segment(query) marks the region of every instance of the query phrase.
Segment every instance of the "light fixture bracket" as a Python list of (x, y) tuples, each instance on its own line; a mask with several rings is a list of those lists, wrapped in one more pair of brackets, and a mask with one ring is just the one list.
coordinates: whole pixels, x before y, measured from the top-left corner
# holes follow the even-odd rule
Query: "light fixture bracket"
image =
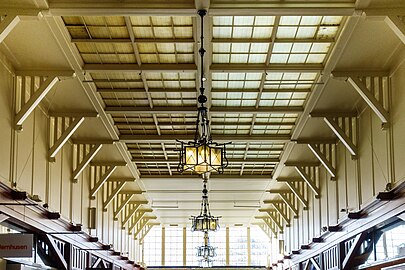
[(177, 140), (181, 145), (179, 157), (178, 171), (182, 173), (185, 171), (190, 171), (199, 174), (203, 174), (209, 172), (223, 173), (225, 168), (228, 166), (228, 161), (226, 157), (226, 145), (230, 143), (218, 143), (213, 141), (210, 132), (208, 108), (205, 104), (208, 100), (208, 97), (203, 93), (205, 92), (204, 83), (207, 79), (204, 74), (204, 56), (206, 51), (204, 48), (204, 36), (203, 19), (206, 14), (206, 10), (199, 10), (198, 13), (201, 18), (201, 37), (199, 53), (201, 58), (200, 79), (200, 94), (197, 99), (199, 104), (196, 124), (194, 141), (185, 142)]

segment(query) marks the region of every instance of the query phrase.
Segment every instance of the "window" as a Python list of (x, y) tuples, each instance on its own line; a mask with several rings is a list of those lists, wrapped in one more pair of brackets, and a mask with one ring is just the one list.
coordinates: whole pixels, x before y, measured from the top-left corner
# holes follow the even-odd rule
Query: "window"
[(165, 231), (165, 265), (168, 266), (183, 266), (183, 228), (166, 228)]
[(217, 231), (209, 234), (210, 240), (210, 245), (214, 247), (216, 252), (216, 256), (213, 260), (213, 266), (225, 266), (226, 264), (226, 228), (221, 228)]
[(161, 261), (162, 253), (161, 251), (162, 247), (162, 228), (160, 227), (153, 227), (147, 235), (145, 236), (144, 241), (143, 250), (144, 258), (144, 262), (149, 266), (158, 266), (162, 265)]
[(378, 239), (374, 247), (376, 251), (371, 253), (366, 263), (367, 264), (403, 257), (405, 256), (405, 221), (400, 221), (385, 228), (378, 230), (374, 232), (374, 238)]
[(250, 231), (251, 239), (251, 265), (254, 266), (267, 266), (268, 264), (268, 259), (270, 248), (270, 240), (268, 236), (257, 226), (253, 226), (255, 227), (251, 227)]
[(231, 266), (246, 266), (247, 264), (247, 228), (245, 227), (237, 227), (233, 228), (229, 228), (229, 258), (230, 262), (229, 262)]
[(186, 232), (186, 265), (189, 266), (198, 266), (199, 264), (197, 254), (197, 248), (202, 245), (203, 245), (204, 239), (204, 234), (200, 232), (192, 232), (189, 228)]

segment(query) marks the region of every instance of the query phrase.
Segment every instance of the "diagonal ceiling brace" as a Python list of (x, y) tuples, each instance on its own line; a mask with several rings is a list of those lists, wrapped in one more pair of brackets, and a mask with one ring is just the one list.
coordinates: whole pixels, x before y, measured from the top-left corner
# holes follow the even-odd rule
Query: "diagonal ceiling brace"
[(275, 223), (269, 218), (265, 218), (263, 219), (265, 223), (275, 236), (277, 237), (277, 232)]
[(2, 43), (5, 39), (17, 25), (20, 22), (24, 20), (38, 20), (42, 15), (39, 10), (32, 9), (32, 10), (28, 9), (20, 10), (22, 9), (18, 10), (14, 10), (10, 12), (4, 16), (0, 16), (0, 43)]
[(117, 209), (114, 211), (113, 218), (116, 222), (118, 220), (118, 216), (125, 207), (131, 200), (133, 198), (134, 194), (122, 194), (122, 198), (118, 205)]
[[(314, 154), (322, 164), (332, 177), (336, 177), (336, 170), (333, 164), (333, 156), (335, 153), (335, 149), (336, 145), (334, 144), (322, 144), (310, 143), (308, 144), (307, 144), (309, 148)], [(327, 156), (324, 150), (323, 152), (322, 149), (327, 150), (325, 149), (329, 149), (328, 154)]]
[(138, 210), (141, 206), (141, 203), (136, 203), (136, 202), (127, 205), (126, 213), (123, 220), (121, 224), (123, 229), (125, 228), (125, 226), (132, 217)]
[(108, 168), (100, 178), (97, 182), (96, 180), (94, 186), (90, 191), (90, 197), (91, 199), (95, 199), (95, 197), (96, 193), (100, 190), (103, 185), (109, 178), (116, 169), (118, 167), (115, 165), (110, 165), (112, 166), (107, 166)]
[(145, 209), (146, 210), (140, 210), (135, 213), (136, 214), (132, 216), (132, 218), (130, 222), (131, 223), (128, 227), (128, 233), (131, 234), (132, 234), (132, 231), (136, 225), (140, 222), (146, 213), (147, 212), (151, 212), (151, 209), (150, 211)]
[(278, 212), (274, 209), (259, 209), (259, 212), (263, 212), (267, 213), (268, 217), (276, 224), (280, 231), (283, 231), (283, 223), (281, 219), (281, 217)]
[(353, 76), (349, 76), (347, 80), (350, 84), (364, 100), (375, 114), (379, 117), (382, 123), (385, 124), (389, 123), (389, 114), (385, 108), (383, 106), (375, 97), (372, 93), (367, 87), (366, 84), (357, 77)]
[(284, 229), (283, 231), (283, 224), (279, 214), (277, 213), (279, 212), (268, 212), (267, 213), (269, 217), (279, 229), (279, 232), (282, 233), (283, 233)]
[(140, 223), (138, 223), (139, 229), (138, 227), (134, 234), (134, 239), (137, 239), (139, 234), (140, 234), (145, 227), (146, 230), (145, 226), (147, 225), (150, 220), (153, 220), (157, 218), (155, 217), (144, 217)]
[(298, 206), (296, 205), (295, 194), (290, 190), (270, 190), (271, 193), (275, 193), (279, 195), (282, 200), (294, 214), (294, 218), (298, 218), (299, 213), (298, 212)]
[(0, 22), (0, 43), (4, 41), (4, 40), (8, 35), (16, 26), (20, 21), (20, 19), (19, 17), (15, 15), (10, 14), (6, 16)]
[[(22, 124), (34, 110), (43, 99), (49, 92), (52, 88), (60, 79), (56, 76), (50, 76), (44, 81), (42, 81), (39, 87), (32, 95), (26, 103), (24, 103), (25, 99), (25, 91), (26, 93), (25, 85), (22, 85), (20, 89), (21, 104), (22, 104), (20, 109), (16, 115), (15, 120), (15, 124), (16, 130), (22, 131)], [(16, 87), (18, 87), (16, 83)]]
[[(85, 118), (83, 117), (77, 117), (72, 121), (71, 121), (68, 127), (69, 128), (64, 129), (65, 128), (64, 124), (61, 128), (65, 130), (63, 130), (63, 131), (60, 137), (56, 139), (56, 135), (55, 137), (55, 141), (51, 148), (49, 150), (49, 159), (52, 163), (53, 162), (55, 161), (55, 157), (58, 152), (69, 139), (73, 134), (79, 127), (83, 122)], [(54, 135), (58, 134), (57, 133), (58, 125), (55, 123), (58, 123), (57, 118), (54, 125), (54, 131), (55, 129)], [(65, 122), (64, 120), (63, 123)]]
[(303, 206), (305, 208), (302, 210), (307, 210), (308, 208), (308, 201), (305, 197), (303, 187), (304, 183), (302, 179), (297, 180), (287, 179), (278, 178), (277, 181), (280, 182), (285, 182), (286, 184), (291, 190), (292, 191)]
[(139, 236), (139, 241), (142, 242), (143, 240), (147, 235), (153, 227), (154, 226), (160, 225), (160, 223), (153, 223), (149, 222), (148, 221), (147, 226), (144, 230), (143, 229), (140, 237)]
[(128, 181), (119, 181), (115, 184), (116, 186), (111, 190), (109, 190), (110, 193), (106, 199), (103, 203), (103, 211), (107, 211), (107, 209), (109, 205), (123, 188), (127, 182)]
[(405, 44), (405, 25), (404, 21), (401, 20), (400, 17), (391, 15), (392, 16), (388, 16), (384, 19), (387, 24), (391, 29), (398, 37), (402, 42), (403, 43)]
[(303, 167), (296, 166), (295, 168), (298, 173), (300, 174), (303, 179), (308, 185), (310, 188), (314, 193), (316, 198), (319, 198), (320, 194), (320, 191), (318, 187), (317, 187), (315, 182), (305, 170)]
[(316, 184), (315, 175), (313, 174), (318, 174), (318, 172), (317, 167), (311, 166), (300, 166), (296, 165), (298, 166), (294, 166), (295, 169), (302, 178), (307, 184), (310, 189), (314, 192), (315, 196), (315, 198), (319, 198), (320, 196), (320, 190), (318, 186)]
[[(49, 150), (49, 160), (54, 163), (55, 157), (58, 152), (70, 138), (83, 122), (86, 117), (98, 117), (98, 113), (92, 112), (72, 113), (66, 112), (68, 113), (58, 113), (50, 114), (49, 121), (49, 125), (54, 132), (50, 135), (51, 145), (52, 145)], [(61, 135), (58, 134), (61, 129)]]
[(290, 226), (289, 209), (285, 203), (281, 200), (267, 200), (269, 201), (264, 201), (264, 203), (268, 203), (272, 204), (274, 208), (279, 214), (286, 223), (287, 228), (288, 227)]
[(346, 135), (345, 131), (341, 128), (335, 119), (330, 117), (324, 117), (324, 121), (335, 134), (339, 139), (345, 146), (354, 158), (355, 157), (357, 156), (358, 152), (357, 146), (355, 145), (353, 141), (350, 137)]
[[(73, 182), (77, 182), (78, 179), (80, 175), (86, 167), (91, 161), (99, 151), (101, 149), (102, 145), (101, 143), (98, 143), (90, 145), (84, 144), (76, 144), (77, 158), (77, 164), (76, 168), (73, 172)], [(90, 146), (88, 153), (86, 149)], [(80, 157), (82, 157), (81, 161)]]
[(276, 226), (274, 224), (276, 223), (273, 223), (272, 219), (271, 219), (268, 217), (263, 217), (259, 216), (261, 217), (256, 216), (255, 218), (258, 219), (260, 219), (264, 221), (267, 226), (272, 232), (275, 236), (277, 239), (277, 233)]

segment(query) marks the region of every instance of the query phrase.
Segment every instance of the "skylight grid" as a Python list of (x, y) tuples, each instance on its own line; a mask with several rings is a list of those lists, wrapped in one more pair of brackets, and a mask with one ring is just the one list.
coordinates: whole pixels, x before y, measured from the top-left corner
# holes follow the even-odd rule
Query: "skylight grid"
[(303, 42), (287, 43), (279, 43), (275, 42), (272, 53), (270, 59), (270, 64), (322, 64), (326, 58), (332, 43), (327, 42), (321, 43), (313, 43), (308, 42), (302, 43)]
[(140, 58), (142, 63), (194, 63), (194, 43), (175, 43), (175, 39), (172, 43), (137, 43), (137, 47), (139, 52)]
[(260, 87), (260, 83), (263, 75), (262, 73), (212, 73), (212, 88), (219, 89), (257, 89)]
[(293, 39), (331, 39), (336, 37), (337, 33), (343, 17), (339, 16), (281, 16), (279, 25), (277, 31), (276, 38)]
[[(270, 38), (272, 33), (275, 18), (271, 16), (221, 16), (213, 18), (213, 63), (265, 63), (269, 47)], [(254, 40), (267, 41), (267, 43), (257, 42)], [(232, 42), (232, 40), (238, 40), (238, 42)], [(239, 42), (243, 40), (246, 42)]]
[(113, 17), (92, 16), (78, 17), (74, 17), (65, 16), (63, 19), (66, 26), (73, 39), (74, 38), (81, 39), (116, 39), (127, 38), (129, 37), (124, 18), (119, 16)]
[(146, 80), (148, 88), (165, 89), (165, 88), (178, 89), (182, 89), (182, 88), (186, 89), (195, 88), (195, 74), (191, 73), (147, 73), (144, 75)]
[(92, 80), (90, 81), (95, 83), (97, 89), (144, 89), (144, 85), (139, 73), (91, 73)]
[(255, 153), (255, 152), (248, 151), (247, 155), (246, 153), (246, 157), (247, 159), (262, 158), (269, 158), (267, 159), (274, 158), (279, 158), (280, 154), (281, 156), (282, 151), (275, 151), (263, 152), (259, 152)]
[(243, 43), (237, 42), (239, 43), (213, 43), (213, 63), (249, 63), (254, 64), (261, 63), (265, 63), (267, 55), (269, 48), (269, 43), (258, 43), (250, 42)]
[(264, 84), (264, 89), (292, 89), (290, 90), (299, 89), (311, 89), (314, 85), (320, 73), (312, 72), (305, 73), (297, 72), (268, 72)]
[(213, 19), (213, 38), (240, 38), (267, 38), (271, 37), (273, 29), (275, 18), (274, 16), (214, 16)]
[(130, 107), (128, 106), (142, 107), (149, 106), (149, 102), (148, 99), (144, 99), (140, 98), (137, 99), (133, 98), (121, 98), (115, 97), (117, 98), (103, 98), (103, 100), (106, 106), (117, 107)]
[(152, 16), (154, 17), (146, 16), (136, 16), (130, 18), (135, 38), (140, 39), (160, 39), (169, 38), (173, 39), (180, 38), (193, 38), (193, 26), (191, 17), (187, 16), (176, 16), (172, 17), (168, 16)]

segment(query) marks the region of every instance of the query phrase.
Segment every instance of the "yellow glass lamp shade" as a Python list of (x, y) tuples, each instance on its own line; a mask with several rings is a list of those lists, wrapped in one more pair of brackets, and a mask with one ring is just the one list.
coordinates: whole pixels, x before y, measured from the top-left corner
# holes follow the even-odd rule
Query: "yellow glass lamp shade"
[(184, 155), (184, 170), (189, 170), (197, 172), (199, 174), (216, 170), (217, 172), (222, 166), (222, 148), (216, 147), (211, 147), (205, 144), (197, 146), (185, 146)]
[(197, 148), (195, 147), (185, 147), (185, 162), (184, 162), (187, 167), (192, 166), (196, 166), (198, 164), (197, 161)]
[(205, 231), (203, 232), (210, 231), (215, 231), (219, 229), (218, 218), (219, 217), (207, 216), (199, 216), (193, 218), (192, 227), (192, 231)]

